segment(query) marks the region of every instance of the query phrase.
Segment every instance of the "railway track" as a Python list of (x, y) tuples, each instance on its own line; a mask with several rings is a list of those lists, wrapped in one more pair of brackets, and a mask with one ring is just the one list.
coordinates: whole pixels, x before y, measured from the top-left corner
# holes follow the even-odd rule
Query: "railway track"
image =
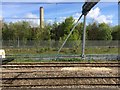
[(11, 63), (4, 65), (1, 66), (4, 68), (33, 68), (46, 67), (120, 67), (120, 64), (118, 63), (57, 63), (53, 62), (55, 63)]
[(58, 87), (69, 86), (101, 86), (99, 87), (106, 86), (115, 86), (119, 87), (120, 84), (61, 84), (51, 85), (53, 84), (49, 85), (11, 85), (7, 84), (9, 85), (5, 85), (1, 87), (38, 87), (45, 86), (43, 87), (50, 86), (48, 87), (55, 86), (53, 87), (60, 86)]
[(43, 77), (35, 77), (31, 78), (33, 77), (25, 78), (2, 78), (2, 80), (16, 80), (14, 79), (19, 80), (29, 80), (42, 79), (82, 79), (80, 78), (84, 79), (86, 78), (89, 79), (91, 78), (98, 79), (102, 78), (101, 79), (103, 78), (106, 79), (120, 79), (119, 76), (109, 77), (101, 77), (103, 76), (99, 77), (95, 77), (85, 76), (78, 76), (80, 77), (76, 76), (78, 77), (74, 76), (65, 77), (67, 76), (62, 77), (64, 76), (60, 77), (55, 76), (47, 77), (41, 76)]
[[(118, 87), (120, 86), (119, 79), (120, 79), (117, 73), (113, 71), (119, 68), (119, 63), (116, 62), (112, 63), (85, 63), (73, 62), (75, 63), (68, 62), (70, 63), (62, 62), (52, 62), (50, 63), (9, 63), (1, 66), (5, 69), (1, 72), (5, 75), (2, 79), (2, 87), (5, 88), (18, 88), (25, 87), (23, 88), (32, 87), (83, 87), (81, 86), (88, 87), (86, 86), (91, 87), (89, 86), (97, 87), (95, 86), (102, 87), (106, 86), (111, 87)], [(75, 68), (80, 68), (80, 69), (84, 67), (85, 68), (89, 67), (90, 68), (98, 68), (98, 67), (102, 68), (103, 67), (108, 68), (110, 69), (110, 73), (108, 69), (108, 71), (104, 71), (102, 72), (101, 70), (95, 71), (98, 69), (91, 71), (84, 71), (86, 70), (79, 71), (73, 72), (75, 71), (62, 71), (62, 68), (72, 68), (70, 67)], [(99, 74), (102, 74), (100, 77)], [(98, 77), (97, 75), (98, 73)], [(31, 68), (33, 69), (30, 69)], [(14, 75), (11, 75), (12, 74)], [(109, 75), (110, 74), (112, 75)], [(9, 76), (10, 75), (12, 76)]]
[[(29, 87), (27, 86), (31, 87), (46, 86), (69, 86), (73, 85), (80, 86), (82, 85), (87, 86), (119, 86), (120, 84), (118, 83), (119, 81), (119, 77), (37, 77), (35, 78), (3, 78), (3, 83), (2, 86), (5, 87)], [(20, 84), (20, 83), (16, 85), (17, 84), (10, 84), (14, 81), (17, 80), (17, 82), (23, 81), (25, 83), (26, 81), (28, 82), (32, 80), (32, 82), (28, 84), (28, 83), (24, 84)], [(9, 85), (7, 82), (6, 85), (4, 81), (7, 80), (11, 81)], [(34, 82), (38, 82), (39, 83), (34, 83)], [(109, 81), (109, 82), (106, 81), (110, 80)]]
[(40, 64), (44, 64), (42, 65), (49, 64), (119, 64), (119, 62), (90, 62), (92, 63), (88, 62), (32, 62), (34, 63), (28, 62), (23, 62), (25, 63), (21, 62), (20, 63), (18, 62), (10, 62), (7, 64), (5, 65), (22, 65), (20, 64), (28, 65), (32, 65), (37, 64), (35, 65)]

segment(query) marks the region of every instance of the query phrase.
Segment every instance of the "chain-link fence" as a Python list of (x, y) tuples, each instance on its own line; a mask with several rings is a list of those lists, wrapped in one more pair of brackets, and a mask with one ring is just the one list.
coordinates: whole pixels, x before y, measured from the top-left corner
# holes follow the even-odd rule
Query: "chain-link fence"
[[(25, 53), (24, 50), (24, 49), (28, 50), (26, 49), (34, 49), (32, 50), (36, 49), (41, 51), (41, 53), (42, 53), (46, 52), (47, 55), (47, 51), (49, 53), (48, 51), (54, 52), (56, 55), (56, 53), (60, 47), (62, 45), (63, 41), (56, 41), (50, 40), (52, 41), (48, 40), (50, 41), (14, 41), (11, 40), (7, 41), (2, 41), (2, 46), (3, 46), (2, 48), (6, 50), (6, 54), (8, 49), (8, 52), (9, 50), (13, 50), (13, 51), (17, 49), (20, 49), (24, 51), (22, 52), (21, 50), (21, 53)], [(118, 51), (118, 47), (119, 49), (118, 42), (119, 41), (86, 41), (86, 53), (93, 54), (105, 54), (103, 53), (109, 54), (113, 54), (111, 53), (115, 54), (116, 53), (117, 55)], [(73, 50), (73, 54), (81, 54), (81, 51), (82, 41), (67, 41), (67, 42), (63, 48), (61, 52), (63, 51), (69, 54), (71, 50), (71, 54), (72, 54), (72, 50)], [(26, 54), (29, 54), (29, 52), (26, 52)], [(38, 50), (39, 54), (40, 54), (40, 53)], [(9, 54), (11, 53), (7, 53)], [(19, 54), (19, 51), (18, 52)]]
[[(5, 49), (6, 54), (7, 62), (9, 61), (18, 60), (18, 62), (21, 61), (29, 61), (34, 60), (32, 61), (37, 60), (39, 61), (43, 60), (54, 59), (58, 57), (56, 56), (67, 58), (74, 58), (81, 57), (82, 51), (82, 41), (67, 41), (66, 43), (60, 52), (58, 56), (58, 51), (61, 46), (63, 42), (64, 41), (29, 41), (25, 42), (23, 41), (19, 41), (19, 44), (18, 41), (3, 41), (3, 46), (2, 44), (4, 51)], [(118, 56), (118, 50), (120, 47), (118, 45), (118, 41), (86, 41), (85, 54), (89, 60), (90, 59), (92, 58), (95, 59), (106, 59), (117, 60)]]

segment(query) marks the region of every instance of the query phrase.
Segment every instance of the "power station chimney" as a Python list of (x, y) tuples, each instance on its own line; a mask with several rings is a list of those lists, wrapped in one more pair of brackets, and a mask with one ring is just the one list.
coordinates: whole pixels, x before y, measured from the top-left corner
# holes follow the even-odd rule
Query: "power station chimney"
[(42, 7), (40, 7), (40, 28), (44, 28), (44, 8)]

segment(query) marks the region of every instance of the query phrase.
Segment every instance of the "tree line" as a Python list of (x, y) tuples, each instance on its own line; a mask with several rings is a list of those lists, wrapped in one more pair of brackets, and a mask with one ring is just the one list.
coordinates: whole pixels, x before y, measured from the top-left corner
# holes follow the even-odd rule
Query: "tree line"
[[(73, 17), (67, 17), (63, 22), (59, 23), (55, 22), (52, 24), (45, 24), (45, 26), (42, 30), (40, 27), (32, 27), (29, 22), (25, 21), (19, 21), (14, 23), (10, 22), (9, 24), (4, 22), (3, 24), (2, 31), (2, 39), (7, 41), (11, 40), (13, 41), (20, 40), (25, 42), (34, 40), (37, 41), (46, 41), (51, 40), (58, 41), (65, 40), (65, 39), (69, 33), (74, 24), (75, 21)], [(86, 39), (89, 40), (120, 40), (120, 26), (116, 25), (117, 26), (111, 26), (105, 23), (98, 23), (94, 22), (87, 25), (86, 35)], [(83, 23), (79, 23), (73, 32), (68, 41), (82, 40), (83, 28)]]

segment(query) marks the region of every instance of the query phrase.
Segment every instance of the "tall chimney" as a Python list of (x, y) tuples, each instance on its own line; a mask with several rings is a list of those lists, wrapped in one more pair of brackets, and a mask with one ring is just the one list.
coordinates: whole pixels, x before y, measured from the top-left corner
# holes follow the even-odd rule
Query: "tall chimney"
[(40, 28), (44, 28), (44, 8), (42, 7), (40, 7)]

